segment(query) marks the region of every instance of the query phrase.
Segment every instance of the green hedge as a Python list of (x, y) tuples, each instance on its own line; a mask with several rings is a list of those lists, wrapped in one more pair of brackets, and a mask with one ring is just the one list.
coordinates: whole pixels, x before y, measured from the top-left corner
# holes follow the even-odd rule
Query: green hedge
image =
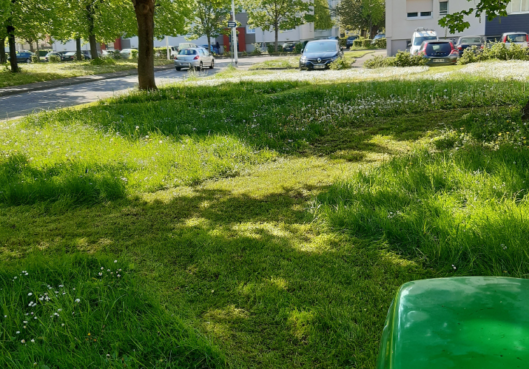
[(367, 48), (369, 48), (373, 46), (372, 43), (372, 39), (363, 39), (362, 42), (362, 47)]
[(55, 55), (51, 55), (49, 58), (49, 62), (52, 63), (57, 63), (61, 62), (61, 58), (59, 56)]
[(479, 62), (489, 60), (529, 60), (529, 48), (524, 48), (516, 44), (512, 44), (508, 49), (505, 44), (501, 42), (497, 42), (495, 43), (489, 43), (484, 49), (480, 49), (475, 46), (465, 49), (465, 50), (461, 58), (459, 59), (458, 64), (463, 65), (475, 62)]
[(410, 53), (406, 52), (399, 51), (395, 57), (376, 56), (364, 62), (364, 67), (369, 69), (373, 69), (387, 67), (400, 67), (421, 66), (426, 65), (428, 60), (424, 58), (420, 55), (411, 55)]
[(357, 48), (361, 48), (363, 44), (363, 40), (358, 38), (353, 41), (353, 47)]
[(380, 38), (375, 40), (375, 47), (381, 49), (386, 49), (387, 47), (387, 43), (386, 38)]
[(37, 63), (40, 62), (40, 57), (38, 56), (33, 56), (32, 55), (31, 60), (33, 63)]

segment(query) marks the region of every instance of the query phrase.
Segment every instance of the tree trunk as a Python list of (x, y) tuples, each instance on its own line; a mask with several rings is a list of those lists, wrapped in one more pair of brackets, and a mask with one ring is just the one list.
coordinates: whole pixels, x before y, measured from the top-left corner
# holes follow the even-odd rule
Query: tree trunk
[(278, 52), (278, 38), (279, 28), (278, 24), (276, 24), (274, 25), (275, 35), (275, 52)]
[(97, 59), (98, 57), (96, 38), (94, 30), (95, 29), (93, 13), (93, 9), (92, 5), (87, 5), (86, 8), (87, 12), (88, 28), (89, 39), (91, 58), (93, 60)]
[(208, 52), (211, 52), (211, 42), (210, 35), (207, 35), (208, 45)]
[(154, 14), (155, 0), (132, 0), (135, 10), (138, 26), (138, 68), (139, 90), (156, 90), (154, 71)]
[(34, 50), (33, 44), (32, 40), (28, 40), (30, 41), (27, 41), (29, 45), (30, 50), (33, 54)]
[(39, 42), (37, 39), (36, 44), (36, 52), (37, 50), (36, 54), (37, 58), (36, 57), (36, 62), (40, 62), (40, 55)]
[(15, 29), (12, 25), (8, 25), (7, 28), (9, 47), (11, 71), (11, 72), (15, 73), (20, 71), (18, 66), (16, 50), (15, 33)]
[(77, 37), (79, 38), (76, 38), (76, 57), (78, 61), (82, 60), (81, 49), (81, 38)]
[(525, 121), (529, 121), (529, 100), (522, 110), (522, 120)]
[(3, 64), (7, 62), (7, 59), (5, 51), (5, 41), (6, 37), (2, 36), (1, 38), (0, 36), (0, 43), (1, 47), (0, 52), (0, 64)]

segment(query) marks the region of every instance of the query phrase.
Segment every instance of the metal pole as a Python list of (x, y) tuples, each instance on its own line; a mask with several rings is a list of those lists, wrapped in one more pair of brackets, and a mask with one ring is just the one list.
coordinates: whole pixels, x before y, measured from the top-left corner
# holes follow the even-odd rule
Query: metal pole
[[(232, 42), (234, 46), (234, 56), (235, 66), (237, 66), (238, 62), (237, 40), (237, 31), (236, 27), (232, 29)], [(232, 0), (232, 11), (233, 21), (236, 22), (235, 15), (235, 11), (234, 0)]]

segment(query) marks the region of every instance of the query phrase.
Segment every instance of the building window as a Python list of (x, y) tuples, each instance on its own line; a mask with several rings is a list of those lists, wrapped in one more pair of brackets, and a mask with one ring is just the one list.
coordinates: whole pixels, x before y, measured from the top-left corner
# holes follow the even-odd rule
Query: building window
[(246, 33), (249, 34), (255, 34), (256, 32), (255, 28), (251, 28), (251, 27), (247, 25), (246, 28)]
[(408, 19), (423, 19), (432, 17), (433, 5), (433, 0), (406, 0), (406, 11)]
[(441, 2), (439, 3), (440, 7), (439, 13), (441, 14), (439, 15), (447, 15), (448, 13), (448, 1), (444, 2)]
[(522, 13), (529, 13), (529, 0), (512, 0), (507, 7), (507, 11), (509, 14)]

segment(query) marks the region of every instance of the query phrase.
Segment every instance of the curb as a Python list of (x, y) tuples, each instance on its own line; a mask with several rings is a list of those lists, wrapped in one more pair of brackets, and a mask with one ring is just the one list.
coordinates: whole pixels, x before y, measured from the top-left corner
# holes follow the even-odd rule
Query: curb
[[(45, 90), (74, 85), (92, 82), (123, 77), (133, 75), (137, 75), (137, 70), (135, 69), (104, 74), (100, 74), (68, 78), (42, 82), (38, 82), (30, 84), (14, 86), (5, 88), (0, 88), (0, 97), (8, 96), (32, 92)], [(158, 66), (153, 69), (156, 71), (171, 69), (175, 66), (171, 65), (162, 66)]]

